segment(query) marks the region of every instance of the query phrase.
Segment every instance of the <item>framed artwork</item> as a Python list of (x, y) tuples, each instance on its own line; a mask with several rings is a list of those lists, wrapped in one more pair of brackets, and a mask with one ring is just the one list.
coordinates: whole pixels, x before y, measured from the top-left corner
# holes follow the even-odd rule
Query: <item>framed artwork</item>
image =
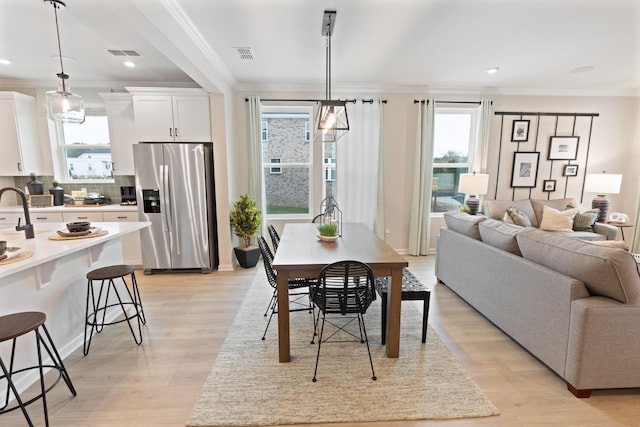
[(538, 163), (539, 165), (539, 152), (514, 152), (514, 158), (511, 183), (511, 188), (532, 188), (536, 186)]
[(530, 120), (513, 120), (512, 132), (511, 141), (514, 142), (519, 142), (528, 141), (528, 136), (529, 130)]
[(550, 139), (550, 143), (548, 155), (548, 160), (575, 160), (577, 157), (579, 137), (577, 136), (552, 136)]
[(563, 176), (577, 176), (578, 174), (578, 165), (576, 164), (568, 164), (564, 166), (563, 171)]
[(544, 180), (543, 183), (543, 191), (546, 192), (551, 192), (555, 191), (556, 187), (556, 180)]

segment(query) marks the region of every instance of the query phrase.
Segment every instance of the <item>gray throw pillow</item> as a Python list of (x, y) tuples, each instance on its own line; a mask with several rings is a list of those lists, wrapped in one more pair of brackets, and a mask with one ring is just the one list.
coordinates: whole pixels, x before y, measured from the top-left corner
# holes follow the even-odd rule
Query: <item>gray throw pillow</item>
[(531, 227), (532, 225), (530, 220), (528, 216), (515, 207), (511, 205), (506, 211), (511, 218), (514, 224), (524, 227)]
[(593, 227), (599, 215), (600, 211), (598, 208), (593, 208), (595, 209), (588, 210), (581, 213), (577, 213), (575, 217), (573, 223), (573, 231), (583, 231), (594, 232)]

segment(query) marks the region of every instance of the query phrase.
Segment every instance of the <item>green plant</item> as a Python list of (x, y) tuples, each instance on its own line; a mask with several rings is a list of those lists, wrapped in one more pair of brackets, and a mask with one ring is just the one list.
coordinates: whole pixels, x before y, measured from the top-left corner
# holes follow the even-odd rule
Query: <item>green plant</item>
[(466, 213), (470, 213), (470, 208), (467, 204), (463, 204), (460, 208), (459, 210), (462, 212)]
[(335, 224), (328, 223), (324, 224), (317, 225), (317, 229), (320, 235), (327, 236), (335, 236), (337, 233), (337, 225)]
[(251, 244), (251, 237), (257, 235), (262, 219), (261, 212), (257, 209), (255, 200), (251, 199), (249, 195), (247, 194), (241, 196), (238, 200), (234, 202), (234, 208), (231, 213), (231, 217), (230, 222), (236, 235), (244, 241), (244, 247), (249, 247)]

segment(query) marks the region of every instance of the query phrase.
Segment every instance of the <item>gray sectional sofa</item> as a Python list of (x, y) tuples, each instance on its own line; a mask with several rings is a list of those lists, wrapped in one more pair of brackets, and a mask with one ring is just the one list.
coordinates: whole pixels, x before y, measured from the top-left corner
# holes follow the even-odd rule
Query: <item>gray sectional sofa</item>
[(446, 227), (439, 231), (436, 258), (436, 275), (439, 281), (452, 290), (566, 381), (569, 390), (577, 397), (590, 397), (592, 389), (640, 388), (640, 276), (635, 258), (627, 251), (530, 227), (524, 228), (483, 216), (472, 216), (458, 212), (445, 213)]

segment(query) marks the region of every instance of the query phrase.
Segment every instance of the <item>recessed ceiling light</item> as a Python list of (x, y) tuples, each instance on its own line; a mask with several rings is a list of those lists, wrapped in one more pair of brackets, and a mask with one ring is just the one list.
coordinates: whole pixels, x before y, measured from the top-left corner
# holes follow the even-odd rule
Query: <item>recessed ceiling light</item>
[(133, 68), (137, 65), (134, 62), (130, 61), (127, 61), (123, 62), (124, 65), (130, 68)]
[(5, 65), (10, 65), (11, 63), (12, 62), (6, 59), (0, 59), (0, 64)]
[(495, 74), (499, 71), (499, 67), (493, 67), (488, 69), (485, 71), (489, 74)]
[(569, 71), (572, 73), (579, 73), (588, 72), (594, 70), (595, 67), (590, 65), (586, 66), (580, 66)]

